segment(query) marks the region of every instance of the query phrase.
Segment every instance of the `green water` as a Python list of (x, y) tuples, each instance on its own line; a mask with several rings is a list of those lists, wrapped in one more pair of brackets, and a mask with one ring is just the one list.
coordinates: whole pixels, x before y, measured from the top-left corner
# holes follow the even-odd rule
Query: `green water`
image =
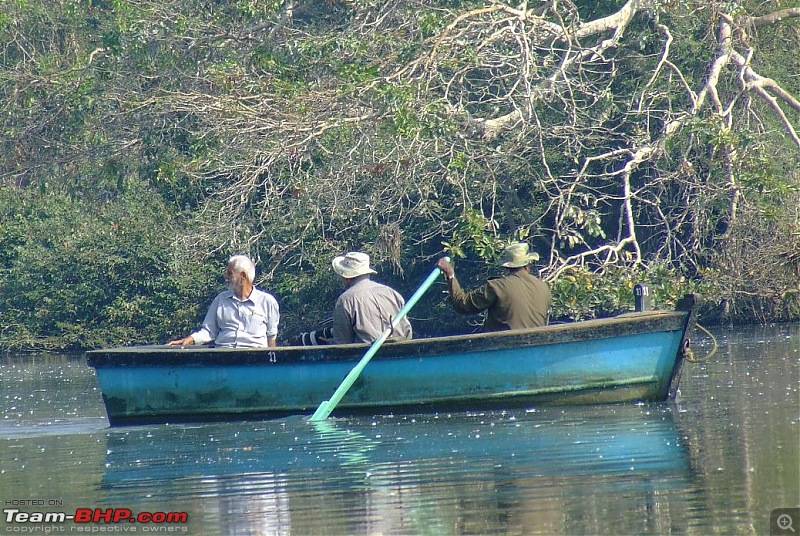
[[(77, 533), (79, 529), (119, 533), (157, 530), (188, 534), (286, 535), (561, 534), (770, 534), (770, 513), (777, 508), (800, 506), (800, 325), (713, 331), (719, 347), (710, 361), (686, 364), (677, 403), (569, 408), (548, 407), (506, 412), (379, 416), (327, 421), (320, 426), (298, 417), (273, 421), (108, 428), (94, 374), (79, 357), (37, 356), (0, 358), (0, 500), (4, 505), (0, 533)], [(73, 514), (80, 509), (140, 513), (186, 514), (186, 521), (159, 524), (131, 523), (18, 522), (8, 510)], [(694, 352), (700, 358), (712, 349), (709, 340), (698, 337)]]

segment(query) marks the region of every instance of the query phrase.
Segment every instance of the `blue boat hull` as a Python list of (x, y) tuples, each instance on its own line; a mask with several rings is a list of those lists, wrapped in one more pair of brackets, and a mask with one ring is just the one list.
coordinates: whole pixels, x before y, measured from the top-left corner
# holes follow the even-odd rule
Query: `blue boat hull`
[[(613, 318), (515, 331), (387, 343), (371, 361), (336, 408), (335, 414), (376, 413), (517, 407), (546, 403), (583, 404), (667, 400), (676, 387), (694, 313), (690, 311), (633, 313)], [(332, 393), (367, 350), (367, 344), (312, 347), (286, 347), (271, 349), (221, 349), (154, 346), (89, 351), (88, 364), (95, 368), (111, 425), (153, 422), (279, 417), (294, 414), (309, 414)]]

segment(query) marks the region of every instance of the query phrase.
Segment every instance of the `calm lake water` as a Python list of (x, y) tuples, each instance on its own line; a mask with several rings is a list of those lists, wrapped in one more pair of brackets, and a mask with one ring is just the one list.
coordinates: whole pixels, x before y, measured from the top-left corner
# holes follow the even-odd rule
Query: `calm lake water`
[[(800, 325), (781, 326), (711, 330), (720, 346), (711, 360), (685, 364), (679, 399), (671, 404), (533, 408), (505, 412), (383, 416), (336, 419), (316, 425), (298, 417), (271, 421), (109, 428), (93, 372), (81, 356), (0, 357), (0, 501), (4, 506), (0, 535), (111, 530), (115, 533), (165, 531), (188, 534), (283, 535), (634, 534), (770, 534), (770, 515), (774, 509), (800, 506)], [(187, 522), (152, 524), (82, 524), (35, 521), (22, 523), (13, 511), (73, 514), (80, 509), (119, 513), (187, 513)], [(709, 338), (695, 334), (694, 351), (700, 359), (713, 348)], [(800, 530), (795, 516), (791, 529)]]

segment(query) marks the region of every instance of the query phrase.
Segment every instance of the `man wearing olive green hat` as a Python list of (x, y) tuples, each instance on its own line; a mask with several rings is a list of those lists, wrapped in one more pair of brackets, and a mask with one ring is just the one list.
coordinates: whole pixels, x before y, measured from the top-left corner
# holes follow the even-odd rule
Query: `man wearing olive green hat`
[(529, 253), (528, 243), (514, 243), (505, 248), (501, 266), (507, 271), (503, 277), (492, 279), (482, 286), (472, 291), (463, 290), (456, 277), (452, 265), (444, 258), (440, 259), (437, 264), (447, 280), (450, 299), (455, 311), (461, 314), (472, 314), (487, 311), (484, 327), (485, 331), (495, 331), (527, 328), (547, 325), (551, 303), (551, 293), (546, 283), (530, 273), (530, 264), (539, 257)]

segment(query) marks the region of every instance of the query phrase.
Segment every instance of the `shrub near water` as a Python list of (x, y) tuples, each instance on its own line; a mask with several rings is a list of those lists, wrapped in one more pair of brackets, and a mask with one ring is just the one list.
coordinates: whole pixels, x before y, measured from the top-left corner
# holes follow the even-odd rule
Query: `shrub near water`
[(562, 275), (555, 281), (550, 283), (553, 299), (551, 319), (563, 321), (574, 321), (609, 316), (634, 309), (634, 288), (636, 284), (648, 285), (653, 309), (673, 309), (678, 300), (686, 294), (693, 293), (703, 296), (713, 296), (718, 294), (711, 283), (701, 279), (689, 280), (678, 273), (663, 266), (656, 266), (646, 271), (618, 269), (601, 274), (594, 273), (584, 269), (574, 269)]
[(0, 257), (0, 314), (4, 319), (0, 345), (6, 352), (39, 349), (64, 350), (89, 348), (115, 344), (127, 344), (163, 341), (171, 333), (178, 333), (197, 322), (206, 294), (218, 288), (218, 274), (204, 264), (188, 262), (180, 264), (171, 261), (174, 223), (158, 200), (134, 191), (118, 201), (88, 208), (81, 200), (60, 194), (32, 194), (30, 190), (23, 196), (13, 189), (2, 189), (0, 193), (0, 235), (3, 245)]

